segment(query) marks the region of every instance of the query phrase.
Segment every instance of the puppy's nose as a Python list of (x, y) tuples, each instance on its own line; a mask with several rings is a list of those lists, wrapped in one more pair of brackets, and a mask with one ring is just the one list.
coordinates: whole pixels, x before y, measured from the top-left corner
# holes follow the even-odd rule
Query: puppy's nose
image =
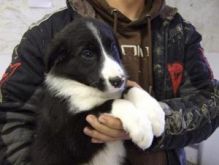
[(113, 87), (114, 86), (116, 88), (117, 88), (121, 87), (124, 82), (125, 81), (121, 78), (117, 76), (117, 77), (110, 78), (109, 81)]

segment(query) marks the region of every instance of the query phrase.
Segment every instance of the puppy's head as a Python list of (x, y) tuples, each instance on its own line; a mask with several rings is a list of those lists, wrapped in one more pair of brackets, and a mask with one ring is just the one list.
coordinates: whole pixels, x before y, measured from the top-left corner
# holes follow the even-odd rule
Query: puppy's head
[(120, 63), (120, 59), (121, 55), (119, 46), (117, 41), (110, 27), (102, 22), (93, 19), (87, 18), (82, 18), (74, 21), (70, 24), (65, 27), (61, 32), (57, 34), (52, 43), (48, 53), (46, 57), (46, 69), (48, 73), (57, 76), (79, 82), (84, 84), (98, 89), (105, 92), (115, 92), (123, 90), (125, 83), (126, 79), (126, 75)]

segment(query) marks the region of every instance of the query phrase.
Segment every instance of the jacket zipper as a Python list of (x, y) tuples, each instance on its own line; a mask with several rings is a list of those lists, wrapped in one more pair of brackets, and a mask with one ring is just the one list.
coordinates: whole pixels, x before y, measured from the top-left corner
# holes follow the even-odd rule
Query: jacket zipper
[(166, 66), (167, 68), (166, 64), (167, 66), (167, 59), (168, 53), (167, 55), (168, 51), (168, 31), (169, 23), (168, 21), (166, 26), (165, 24), (164, 31), (164, 40), (165, 44), (164, 42), (165, 47), (164, 50), (165, 51), (164, 54), (165, 58), (164, 56), (164, 92), (163, 92), (164, 94), (163, 95), (165, 100), (167, 97), (167, 91), (166, 93), (167, 89), (166, 91), (167, 87), (167, 73), (166, 68), (167, 70)]

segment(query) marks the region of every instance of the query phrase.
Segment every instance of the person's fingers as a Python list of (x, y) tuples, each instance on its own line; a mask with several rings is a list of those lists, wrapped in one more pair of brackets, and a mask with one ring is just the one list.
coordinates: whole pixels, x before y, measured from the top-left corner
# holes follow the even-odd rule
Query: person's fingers
[(101, 114), (98, 119), (100, 122), (110, 128), (119, 130), (123, 130), (123, 126), (121, 120), (110, 115), (106, 114)]
[(92, 140), (92, 142), (104, 142), (115, 141), (116, 139), (114, 138), (99, 132), (93, 129), (91, 129), (87, 127), (84, 128), (84, 133), (88, 136), (90, 136)]
[(127, 86), (130, 87), (137, 87), (141, 88), (141, 86), (137, 83), (135, 81), (127, 80)]
[[(119, 138), (125, 136), (126, 132), (121, 129), (116, 129), (109, 127), (103, 123), (99, 122), (97, 118), (93, 115), (88, 115), (86, 118), (86, 119), (91, 126), (97, 131), (100, 133), (105, 134), (103, 135), (109, 136), (115, 138)], [(118, 124), (117, 122), (119, 121), (115, 120), (115, 118), (111, 119), (113, 120), (114, 119), (116, 122), (116, 126)], [(95, 137), (93, 138), (96, 138), (101, 140), (101, 138)], [(112, 125), (114, 125), (113, 123)]]
[(130, 139), (129, 135), (127, 134), (125, 134), (125, 135), (118, 138), (114, 138), (103, 134), (93, 129), (86, 127), (84, 128), (84, 132), (86, 135), (91, 137), (91, 142), (94, 143), (103, 143), (113, 141), (122, 140), (126, 140)]
[(94, 143), (105, 143), (102, 141), (97, 139), (93, 139), (92, 137), (91, 142)]

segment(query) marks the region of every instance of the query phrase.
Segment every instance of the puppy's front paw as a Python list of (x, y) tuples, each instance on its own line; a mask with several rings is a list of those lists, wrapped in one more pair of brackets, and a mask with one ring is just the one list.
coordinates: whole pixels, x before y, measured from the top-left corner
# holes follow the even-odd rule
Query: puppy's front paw
[(119, 100), (115, 100), (113, 104), (112, 111), (113, 116), (117, 117), (122, 121), (123, 127), (129, 134), (130, 137), (134, 143), (138, 146), (143, 149), (145, 149), (151, 146), (153, 139), (153, 134), (151, 124), (147, 117), (148, 116), (143, 116), (137, 111), (135, 107), (130, 101), (118, 99)]
[(131, 123), (130, 120), (128, 124), (124, 123), (125, 130), (126, 129), (129, 133), (129, 135), (134, 143), (142, 149), (144, 150), (145, 149), (149, 148), (151, 146), (153, 139), (153, 134), (151, 124), (148, 119), (144, 118), (143, 120), (142, 116), (138, 116), (138, 118), (137, 116), (135, 121), (134, 119)]
[(139, 110), (142, 114), (142, 116), (147, 116), (152, 126), (153, 132), (153, 134), (157, 137), (158, 137), (164, 132), (165, 122), (165, 114), (163, 110), (157, 100), (156, 100), (145, 91), (143, 89), (135, 87), (134, 87), (130, 89), (129, 90), (124, 96), (125, 99), (130, 101), (133, 103), (137, 110)]

